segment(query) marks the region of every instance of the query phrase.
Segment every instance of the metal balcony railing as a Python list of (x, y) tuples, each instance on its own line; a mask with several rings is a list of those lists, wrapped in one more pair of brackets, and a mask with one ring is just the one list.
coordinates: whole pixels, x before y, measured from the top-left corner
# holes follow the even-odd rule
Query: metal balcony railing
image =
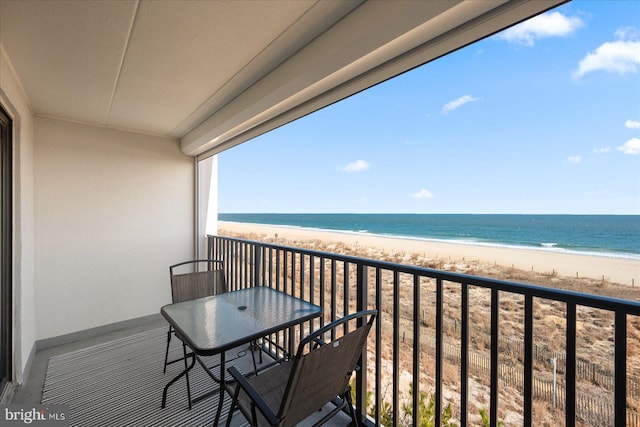
[[(497, 426), (506, 415), (525, 426), (540, 424), (538, 402), (562, 415), (566, 426), (585, 425), (640, 425), (640, 417), (636, 411), (640, 388), (635, 367), (640, 364), (637, 355), (640, 303), (611, 298), (406, 265), (227, 237), (208, 236), (208, 258), (224, 260), (227, 278), (231, 290), (255, 286), (268, 286), (321, 306), (325, 315), (305, 328), (315, 328), (347, 314), (369, 308), (379, 309), (375, 332), (370, 338), (354, 382), (355, 402), (359, 414), (366, 423), (378, 425), (423, 425), (427, 411), (439, 427), (451, 419), (463, 426), (479, 423), (478, 408), (485, 413), (490, 426)], [(595, 324), (609, 335), (609, 346), (598, 351), (604, 356), (596, 357), (583, 330)], [(274, 338), (280, 347), (292, 346), (283, 335)], [(561, 343), (551, 338), (560, 333)]]

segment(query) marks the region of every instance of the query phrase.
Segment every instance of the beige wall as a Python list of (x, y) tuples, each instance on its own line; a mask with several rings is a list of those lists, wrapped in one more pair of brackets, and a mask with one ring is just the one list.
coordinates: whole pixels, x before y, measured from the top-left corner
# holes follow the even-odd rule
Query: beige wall
[(34, 220), (33, 210), (34, 202), (33, 163), (34, 133), (34, 123), (31, 108), (19, 82), (8, 62), (1, 45), (0, 47), (0, 103), (13, 119), (14, 141), (13, 152), (14, 174), (14, 214), (13, 237), (14, 241), (13, 288), (14, 310), (13, 322), (14, 370), (15, 380), (20, 383), (23, 381), (23, 373), (36, 338), (35, 324), (34, 293)]
[(167, 265), (193, 257), (193, 236), (193, 159), (180, 153), (178, 141), (108, 129), (34, 117), (30, 103), (0, 44), (0, 103), (14, 120), (14, 361), (16, 382), (22, 383), (24, 371), (36, 340), (48, 338), (159, 312), (160, 305), (170, 302)]
[(171, 301), (167, 270), (170, 264), (192, 258), (194, 250), (194, 159), (181, 154), (177, 140), (161, 138), (44, 118), (35, 118), (35, 277), (36, 339), (44, 339), (159, 312), (160, 307)]

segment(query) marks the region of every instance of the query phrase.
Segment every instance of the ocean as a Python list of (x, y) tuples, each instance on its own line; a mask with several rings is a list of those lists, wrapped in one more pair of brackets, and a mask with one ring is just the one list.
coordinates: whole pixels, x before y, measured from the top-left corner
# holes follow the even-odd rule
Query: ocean
[(543, 250), (635, 259), (640, 260), (640, 215), (524, 215), (502, 214), (277, 214), (221, 213), (218, 220), (225, 221), (274, 225), (353, 233), (364, 233), (377, 235), (493, 246), (522, 247)]

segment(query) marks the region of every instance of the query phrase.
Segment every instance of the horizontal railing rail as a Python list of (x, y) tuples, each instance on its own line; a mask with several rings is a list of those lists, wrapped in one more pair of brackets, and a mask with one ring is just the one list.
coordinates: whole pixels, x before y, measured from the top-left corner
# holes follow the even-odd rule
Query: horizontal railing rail
[[(627, 324), (640, 314), (640, 303), (613, 298), (388, 262), (268, 243), (218, 236), (209, 236), (208, 258), (224, 260), (227, 279), (231, 290), (255, 286), (269, 286), (321, 306), (324, 314), (318, 322), (322, 325), (344, 315), (368, 308), (379, 310), (375, 328), (355, 379), (355, 404), (362, 419), (380, 425), (420, 425), (420, 418), (428, 410), (438, 426), (451, 416), (451, 402), (445, 402), (442, 380), (456, 381), (455, 418), (464, 426), (473, 424), (470, 418), (471, 373), (475, 384), (484, 380), (478, 376), (478, 360), (486, 360), (489, 426), (499, 426), (500, 387), (512, 387), (522, 395), (521, 415), (524, 426), (532, 426), (534, 401), (550, 394), (540, 391), (541, 384), (552, 384), (553, 406), (564, 410), (565, 426), (574, 426), (578, 420), (594, 417), (606, 418), (604, 423), (618, 426), (638, 417), (631, 404), (628, 409), (628, 388), (635, 390), (636, 384), (628, 383)], [(584, 405), (585, 398), (594, 399), (593, 393), (584, 391), (577, 356), (578, 319), (590, 314), (589, 310), (598, 310), (611, 318), (612, 328), (610, 367), (604, 367), (597, 372), (612, 372), (613, 379), (601, 393), (607, 401), (605, 414), (583, 413), (599, 405)], [(561, 310), (564, 323), (556, 326), (564, 329), (564, 349), (552, 349), (557, 354), (562, 354), (562, 377), (552, 382), (549, 367), (541, 367), (534, 354), (538, 334), (534, 335), (540, 303)], [(505, 361), (499, 343), (513, 340), (513, 330), (509, 336), (500, 333), (505, 311), (500, 302), (518, 306), (517, 341), (522, 342), (521, 357)], [(430, 410), (424, 402), (429, 379), (434, 403)], [(485, 357), (480, 357), (481, 347), (477, 342), (487, 338), (489, 347)], [(450, 316), (457, 320), (454, 334), (444, 324)], [(455, 378), (445, 368), (445, 364), (455, 364)], [(451, 341), (455, 341), (456, 357), (451, 356)], [(589, 390), (596, 390), (597, 384), (588, 383)], [(519, 373), (513, 373), (515, 364), (520, 366)]]

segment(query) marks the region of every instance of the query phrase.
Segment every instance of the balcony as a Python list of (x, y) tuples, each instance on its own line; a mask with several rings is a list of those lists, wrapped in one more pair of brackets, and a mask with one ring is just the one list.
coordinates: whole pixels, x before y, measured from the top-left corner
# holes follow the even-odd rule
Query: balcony
[(0, 403), (7, 403), (18, 387), (34, 387), (28, 381), (43, 355), (42, 346), (68, 339), (94, 335), (158, 313), (158, 308), (170, 301), (165, 267), (176, 261), (200, 257), (204, 252), (205, 232), (207, 215), (217, 211), (216, 154), (416, 67), (425, 64), (561, 4), (566, 0), (529, 1), (371, 2), (345, 0), (328, 2), (144, 2), (132, 0), (119, 2), (0, 2), (0, 141), (3, 147), (3, 219), (0, 300)]
[[(0, 292), (0, 403), (9, 402), (16, 387), (22, 402), (39, 403), (42, 392), (29, 378), (44, 378), (48, 356), (78, 349), (164, 325), (158, 318), (114, 335), (103, 331), (152, 316), (170, 299), (165, 266), (203, 255), (204, 217), (217, 210), (216, 154), (414, 68), (433, 61), (559, 5), (566, 0), (526, 1), (371, 2), (346, 0), (329, 2), (130, 2), (0, 2), (0, 110), (9, 120), (0, 136), (5, 151), (3, 203), (3, 257)], [(382, 314), (355, 383), (359, 411), (373, 423), (420, 424), (422, 403), (441, 425), (449, 414), (460, 424), (480, 423), (479, 410), (486, 410), (492, 426), (500, 421), (529, 424), (541, 414), (562, 414), (570, 426), (595, 417), (603, 424), (637, 424), (636, 304), (413, 267), (212, 236), (212, 255), (223, 257), (237, 286), (269, 285), (324, 305), (327, 321), (362, 307), (377, 306)], [(590, 348), (581, 330), (587, 322), (600, 325), (611, 334), (608, 349)], [(41, 345), (71, 336), (90, 339), (41, 352)], [(538, 315), (548, 305), (559, 311), (546, 319)], [(542, 338), (551, 331), (557, 342), (551, 347)], [(504, 321), (514, 315), (520, 322)]]
[[(393, 263), (229, 237), (208, 236), (208, 257), (225, 260), (225, 274), (233, 290), (262, 285), (274, 288), (323, 307), (323, 317), (295, 331), (293, 340), (299, 340), (306, 331), (363, 308), (377, 308), (380, 314), (352, 384), (358, 412), (368, 425), (530, 425), (568, 425), (639, 425), (638, 401), (640, 394), (637, 346), (640, 303)], [(143, 333), (158, 347), (160, 358), (134, 353), (87, 368), (135, 372), (147, 364), (156, 376), (142, 378), (144, 393), (123, 394), (115, 373), (99, 381), (100, 392), (85, 393), (116, 418), (136, 412), (134, 400), (148, 406), (153, 416), (168, 420), (181, 416), (210, 423), (216, 406), (200, 403), (206, 410), (186, 412), (185, 393), (179, 384), (170, 394), (168, 409), (159, 409), (161, 389), (172, 374), (161, 375), (167, 322), (155, 315), (132, 327), (106, 334), (87, 333), (84, 340), (38, 352), (28, 383), (16, 396), (13, 403), (34, 405), (65, 392), (52, 386), (42, 391), (48, 364), (71, 353), (96, 349), (103, 351)], [(600, 328), (610, 349), (602, 350), (585, 332), (590, 323)], [(271, 337), (275, 342), (285, 345), (286, 333)], [(206, 379), (194, 387), (204, 390), (212, 384)], [(73, 365), (74, 376), (86, 368)], [(330, 425), (339, 425), (345, 418), (334, 419)]]
[[(430, 416), (436, 425), (517, 425), (554, 425), (564, 418), (564, 425), (640, 425), (640, 415), (637, 411), (640, 386), (636, 350), (640, 304), (635, 302), (411, 266), (221, 236), (209, 236), (209, 257), (224, 260), (228, 279), (237, 289), (254, 286), (269, 286), (319, 305), (325, 309), (321, 324), (364, 308), (377, 308), (380, 314), (354, 382), (355, 400), (362, 418), (376, 425), (425, 425), (425, 419)], [(599, 351), (584, 330), (587, 324), (595, 324), (603, 330), (610, 347)]]

